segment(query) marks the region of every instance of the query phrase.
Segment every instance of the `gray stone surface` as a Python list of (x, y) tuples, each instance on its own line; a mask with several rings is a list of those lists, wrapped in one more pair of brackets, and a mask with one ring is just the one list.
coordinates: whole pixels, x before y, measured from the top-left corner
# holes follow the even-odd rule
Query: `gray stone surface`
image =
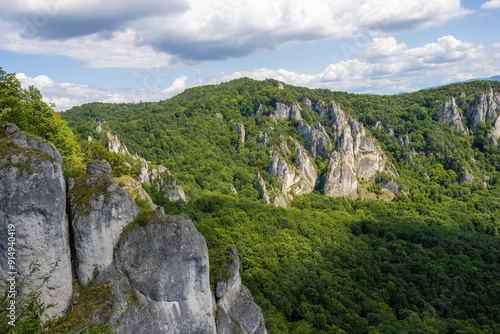
[(456, 131), (464, 134), (468, 134), (468, 129), (463, 126), (462, 119), (460, 112), (456, 104), (454, 96), (452, 98), (444, 103), (445, 104), (440, 105), (436, 113), (440, 117), (439, 121), (444, 122), (448, 124)]
[[(142, 333), (146, 334), (165, 333), (216, 333), (215, 327), (213, 297), (210, 289), (208, 251), (204, 238), (196, 229), (190, 219), (184, 216), (166, 217), (158, 222), (136, 227), (127, 232), (120, 241), (114, 256), (116, 274), (114, 279), (115, 295), (112, 307), (117, 310), (111, 319), (111, 323), (117, 323), (116, 333)], [(139, 305), (130, 305), (130, 294), (135, 294)]]
[[(49, 276), (49, 280), (40, 289), (40, 300), (47, 305), (56, 303), (55, 307), (47, 309), (47, 315), (62, 315), (69, 305), (72, 294), (72, 282), (70, 256), (68, 223), (65, 217), (66, 211), (66, 199), (65, 184), (61, 167), (62, 160), (59, 152), (51, 145), (39, 138), (22, 132), (17, 132), (6, 138), (0, 139), (0, 146), (4, 147), (0, 153), (0, 228), (3, 232), (0, 236), (0, 277), (5, 278), (9, 277), (8, 254), (8, 225), (15, 225), (15, 269), (21, 277), (29, 277), (30, 288), (37, 290), (41, 286), (39, 278)], [(38, 263), (38, 269), (29, 276), (31, 263)]]
[(111, 171), (112, 171), (111, 167), (108, 162), (95, 161), (91, 161), (87, 163), (86, 168), (86, 173), (89, 174), (107, 175), (111, 175)]
[(68, 194), (72, 228), (74, 238), (75, 260), (74, 258), (76, 272), (80, 285), (85, 288), (93, 278), (94, 267), (100, 271), (104, 271), (111, 265), (113, 257), (113, 249), (119, 239), (123, 228), (133, 221), (139, 211), (134, 201), (109, 175), (95, 174), (89, 174), (75, 180), (75, 184)]
[(293, 103), (289, 105), (287, 105), (281, 102), (277, 102), (276, 105), (274, 116), (278, 119), (280, 119), (301, 120), (302, 119), (300, 111), (301, 110), (300, 106), (296, 103)]
[(160, 165), (158, 167), (150, 169), (148, 164), (144, 163), (141, 167), (140, 174), (138, 178), (138, 181), (151, 184), (155, 184), (158, 190), (161, 190), (167, 199), (171, 201), (183, 200), (185, 203), (187, 200), (183, 188), (177, 184), (175, 179), (166, 168)]
[(306, 147), (312, 158), (316, 159), (318, 155), (326, 156), (329, 151), (332, 147), (332, 143), (324, 127), (318, 122), (316, 122), (316, 126), (312, 127), (301, 121), (297, 128), (298, 132), (302, 134), (306, 143)]
[(466, 169), (464, 169), (463, 174), (460, 179), (459, 184), (462, 185), (465, 183), (472, 183), (475, 181), (475, 177)]
[(250, 334), (262, 334), (267, 333), (262, 313), (260, 309), (255, 303), (250, 293), (246, 287), (241, 284), (241, 278), (239, 272), (240, 263), (236, 248), (235, 246), (230, 246), (227, 251), (226, 256), (227, 256), (223, 271), (217, 274), (216, 292), (217, 304), (217, 311), (218, 315), (216, 319), (217, 330), (217, 334), (231, 334), (235, 333)]
[(257, 173), (256, 180), (257, 178), (257, 190), (259, 193), (260, 198), (263, 199), (266, 204), (270, 204), (271, 202), (268, 194), (266, 188), (265, 183), (260, 173)]
[(357, 197), (357, 189), (359, 184), (355, 173), (352, 167), (352, 165), (346, 162), (345, 152), (333, 152), (332, 156), (329, 163), (327, 175), (324, 188), (324, 194), (328, 196), (352, 198), (353, 199)]
[(5, 129), (5, 134), (8, 136), (12, 135), (20, 131), (17, 125), (16, 125), (12, 123), (6, 123), (5, 126), (4, 131)]

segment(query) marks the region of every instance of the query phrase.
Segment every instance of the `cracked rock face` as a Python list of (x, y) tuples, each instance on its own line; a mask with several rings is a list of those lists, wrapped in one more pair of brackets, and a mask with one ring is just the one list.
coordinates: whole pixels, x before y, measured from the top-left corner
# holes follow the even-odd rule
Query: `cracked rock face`
[[(38, 290), (40, 278), (49, 276), (48, 281), (40, 288), (40, 300), (46, 304), (56, 304), (55, 307), (47, 309), (45, 313), (49, 315), (62, 315), (70, 303), (72, 292), (72, 280), (70, 256), (68, 223), (66, 219), (66, 201), (65, 184), (61, 167), (62, 159), (60, 154), (52, 145), (45, 143), (42, 139), (23, 132), (18, 132), (17, 125), (8, 126), (9, 137), (0, 139), (0, 220), (0, 228), (3, 232), (0, 236), (0, 276), (5, 279), (11, 276), (6, 272), (17, 271), (21, 277), (29, 277), (31, 289)], [(15, 230), (16, 268), (10, 270), (8, 263), (8, 230)], [(37, 269), (30, 277), (30, 264), (38, 263)]]
[[(117, 333), (142, 333), (146, 334), (165, 333), (216, 333), (214, 314), (215, 308), (209, 282), (209, 270), (208, 251), (204, 238), (196, 229), (190, 219), (184, 216), (165, 217), (157, 222), (152, 222), (144, 226), (137, 226), (126, 233), (120, 241), (114, 256), (116, 274), (114, 280), (116, 296), (112, 306), (118, 310), (110, 320), (118, 324)], [(135, 294), (139, 300), (135, 304), (131, 305), (130, 294)]]
[(93, 278), (95, 268), (102, 272), (111, 265), (113, 256), (113, 248), (119, 239), (123, 228), (134, 220), (138, 212), (135, 202), (116, 182), (111, 176), (93, 173), (85, 175), (75, 180), (75, 184), (71, 189), (68, 196), (74, 240), (75, 258), (75, 267), (79, 282), (82, 287), (86, 287)]
[(300, 107), (297, 103), (293, 103), (289, 105), (279, 102), (277, 102), (275, 111), (274, 115), (277, 119), (281, 119), (300, 120), (302, 119), (300, 112), (301, 108)]
[(357, 197), (358, 180), (357, 179), (356, 174), (349, 163), (347, 163), (345, 153), (343, 152), (334, 152), (329, 163), (327, 176), (325, 181), (324, 194), (328, 196), (352, 198), (353, 199)]
[(150, 170), (148, 164), (144, 163), (141, 167), (140, 174), (138, 178), (138, 182), (143, 182), (151, 184), (156, 184), (157, 190), (162, 190), (165, 197), (171, 201), (181, 200), (185, 202), (187, 201), (183, 188), (177, 184), (175, 179), (166, 168), (160, 165), (157, 167)]
[(455, 98), (453, 97), (447, 101), (439, 107), (436, 114), (440, 117), (439, 121), (444, 122), (448, 124), (456, 131), (464, 134), (468, 133), (468, 129), (464, 128), (461, 115), (455, 102)]
[(257, 190), (259, 193), (260, 198), (264, 200), (266, 204), (270, 204), (271, 202), (268, 194), (266, 188), (265, 183), (260, 173), (257, 173)]
[(263, 315), (259, 307), (255, 303), (250, 293), (246, 287), (241, 284), (241, 278), (239, 272), (240, 263), (236, 248), (235, 246), (230, 246), (227, 251), (227, 258), (223, 267), (224, 271), (217, 274), (216, 292), (217, 304), (217, 311), (218, 315), (216, 319), (217, 330), (217, 334), (230, 334), (234, 333), (255, 334), (263, 334), (267, 333), (264, 323)]
[(332, 148), (332, 144), (330, 139), (324, 127), (317, 121), (315, 127), (310, 127), (310, 126), (301, 121), (297, 128), (298, 132), (302, 134), (304, 137), (308, 151), (313, 159), (317, 158), (318, 154), (321, 155), (326, 156), (328, 151)]

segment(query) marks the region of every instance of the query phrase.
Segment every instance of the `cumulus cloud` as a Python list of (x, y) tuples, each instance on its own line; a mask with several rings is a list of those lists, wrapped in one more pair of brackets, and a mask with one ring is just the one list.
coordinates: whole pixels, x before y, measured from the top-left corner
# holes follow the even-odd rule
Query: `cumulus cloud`
[(161, 86), (163, 80), (153, 76), (150, 71), (144, 78), (143, 83), (134, 89), (118, 90), (120, 89), (106, 89), (85, 85), (80, 85), (69, 83), (58, 83), (47, 76), (41, 75), (32, 78), (23, 73), (16, 74), (16, 76), (21, 82), (23, 89), (33, 85), (39, 89), (44, 97), (43, 100), (48, 103), (52, 102), (56, 104), (56, 110), (63, 111), (75, 106), (85, 103), (95, 102), (116, 103), (127, 103), (145, 101), (156, 101), (166, 99), (181, 92), (186, 89), (186, 83), (187, 77), (183, 76), (176, 78), (170, 86), (165, 88)]
[[(397, 32), (420, 30), (440, 25), (452, 19), (471, 14), (471, 10), (463, 8), (460, 0), (340, 0), (336, 1), (318, 0), (303, 1), (299, 0), (256, 0), (252, 1), (232, 0), (176, 0), (172, 1), (154, 0), (137, 1), (133, 0), (96, 0), (89, 2), (73, 0), (20, 0), (7, 3), (0, 14), (0, 19), (10, 27), (0, 38), (0, 48), (23, 53), (64, 55), (84, 62), (93, 67), (105, 67), (114, 66), (137, 67), (146, 66), (152, 55), (161, 56), (163, 64), (188, 63), (244, 56), (261, 49), (273, 50), (289, 43), (353, 37), (359, 31), (382, 37)], [(143, 56), (148, 60), (134, 60)]]
[(491, 0), (486, 2), (480, 7), (483, 9), (496, 9), (500, 8), (500, 0)]
[[(483, 45), (460, 40), (452, 36), (443, 36), (434, 42), (412, 48), (392, 37), (378, 37), (369, 42), (358, 46), (359, 52), (356, 58), (330, 64), (322, 72), (314, 74), (303, 74), (281, 69), (276, 70), (263, 68), (246, 71), (214, 74), (198, 77), (198, 84), (215, 84), (243, 77), (248, 77), (260, 80), (272, 78), (294, 85), (362, 93), (390, 94), (413, 91), (424, 88), (477, 78), (484, 78), (500, 73), (500, 53), (487, 52)], [(168, 83), (164, 82), (160, 67), (142, 73), (142, 82), (137, 89), (123, 90), (113, 90), (68, 83), (57, 83), (47, 76), (39, 76), (31, 78), (21, 73), (18, 77), (25, 87), (32, 84), (40, 89), (47, 102), (55, 102), (59, 110), (64, 110), (72, 106), (94, 101), (111, 102), (132, 102), (162, 100), (181, 92), (187, 88), (188, 78), (183, 75)]]
[(452, 36), (443, 36), (433, 43), (429, 43), (420, 47), (410, 48), (404, 43), (398, 43), (394, 37), (375, 38), (369, 43), (362, 45), (358, 58), (338, 62), (330, 65), (322, 72), (311, 76), (283, 70), (258, 69), (250, 71), (227, 73), (212, 77), (205, 81), (215, 83), (241, 77), (248, 77), (260, 80), (267, 78), (274, 78), (295, 85), (307, 86), (313, 88), (329, 88), (335, 90), (364, 93), (390, 94), (408, 91), (414, 91), (423, 88), (476, 78), (488, 77), (500, 72), (500, 54), (493, 54), (487, 53), (482, 45), (458, 40)]

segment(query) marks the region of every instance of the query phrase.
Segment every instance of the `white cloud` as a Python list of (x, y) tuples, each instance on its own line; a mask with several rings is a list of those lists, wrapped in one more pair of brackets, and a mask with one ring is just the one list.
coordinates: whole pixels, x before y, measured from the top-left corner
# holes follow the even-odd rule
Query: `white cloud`
[(500, 0), (491, 0), (486, 2), (480, 7), (483, 9), (496, 9), (500, 8)]
[[(412, 48), (406, 44), (398, 42), (394, 37), (384, 37), (374, 38), (371, 42), (357, 46), (359, 50), (357, 58), (330, 64), (322, 72), (315, 74), (302, 74), (282, 69), (277, 70), (262, 68), (252, 70), (226, 73), (198, 77), (198, 84), (214, 84), (242, 77), (248, 77), (260, 80), (272, 78), (294, 85), (362, 93), (391, 94), (410, 91), (469, 79), (489, 77), (500, 73), (500, 53), (493, 53), (486, 51), (483, 45), (459, 40), (452, 36), (443, 36), (435, 42)], [(59, 110), (64, 110), (72, 106), (82, 104), (86, 98), (87, 102), (99, 101), (108, 102), (129, 102), (150, 101), (165, 99), (186, 89), (188, 77), (184, 76), (178, 77), (166, 87), (160, 69), (148, 69), (142, 77), (142, 83), (136, 90), (114, 90), (67, 83), (57, 83), (47, 76), (28, 77), (22, 73), (17, 75), (25, 87), (32, 84), (40, 89), (47, 102), (55, 102)]]
[(283, 70), (260, 69), (251, 71), (226, 73), (208, 78), (208, 82), (215, 83), (241, 77), (248, 77), (261, 80), (267, 78), (274, 78), (295, 85), (307, 86), (313, 88), (327, 88), (344, 91), (366, 93), (391, 94), (406, 91), (414, 91), (423, 88), (476, 78), (488, 77), (500, 73), (499, 54), (486, 53), (482, 45), (458, 40), (452, 36), (440, 37), (437, 42), (427, 44), (421, 47), (410, 48), (404, 43), (398, 43), (394, 37), (375, 38), (369, 43), (362, 46), (358, 58), (339, 62), (329, 65), (323, 72), (313, 75), (305, 75)]
[(52, 55), (63, 55), (83, 62), (92, 67), (149, 67), (170, 65), (177, 62), (187, 63), (244, 56), (261, 49), (275, 49), (292, 42), (345, 38), (350, 38), (360, 31), (382, 37), (399, 32), (420, 30), (438, 26), (452, 19), (465, 16), (474, 12), (462, 7), (460, 0), (339, 0), (335, 1), (325, 0), (256, 0), (252, 1), (234, 0), (178, 0), (174, 1), (150, 0), (139, 3), (133, 0), (95, 0), (88, 2), (73, 0), (21, 0), (9, 2), (0, 14), (0, 23), (3, 33), (0, 37), (0, 48), (20, 53)]
[(493, 44), (492, 43), (492, 48), (500, 48), (500, 42), (498, 42)]
[(186, 87), (187, 76), (183, 76), (176, 78), (170, 86), (166, 88), (161, 87), (162, 80), (152, 77), (151, 74), (147, 75), (141, 86), (134, 89), (119, 90), (117, 89), (106, 89), (84, 85), (78, 85), (70, 83), (59, 83), (55, 82), (49, 77), (42, 75), (33, 78), (27, 76), (23, 73), (19, 73), (15, 75), (21, 82), (23, 88), (33, 85), (39, 89), (44, 97), (43, 100), (48, 103), (53, 102), (56, 104), (56, 110), (62, 111), (87, 102), (124, 103), (147, 101), (156, 101), (166, 99), (183, 91)]

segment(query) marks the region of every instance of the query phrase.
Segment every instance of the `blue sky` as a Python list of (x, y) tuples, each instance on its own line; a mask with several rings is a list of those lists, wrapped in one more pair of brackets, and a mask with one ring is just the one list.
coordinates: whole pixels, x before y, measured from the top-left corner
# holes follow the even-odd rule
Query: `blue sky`
[(120, 102), (155, 101), (165, 99), (197, 85), (218, 83), (245, 76), (257, 79), (274, 78), (293, 85), (363, 93), (390, 94), (415, 90), (464, 80), (500, 75), (500, 0), (335, 0), (256, 0), (252, 1), (234, 0), (94, 0), (89, 2), (72, 0), (19, 0), (0, 4), (0, 66), (9, 73), (16, 73), (24, 87), (33, 84), (40, 89), (46, 101), (56, 103), (56, 110), (65, 110), (73, 106), (95, 101)]

